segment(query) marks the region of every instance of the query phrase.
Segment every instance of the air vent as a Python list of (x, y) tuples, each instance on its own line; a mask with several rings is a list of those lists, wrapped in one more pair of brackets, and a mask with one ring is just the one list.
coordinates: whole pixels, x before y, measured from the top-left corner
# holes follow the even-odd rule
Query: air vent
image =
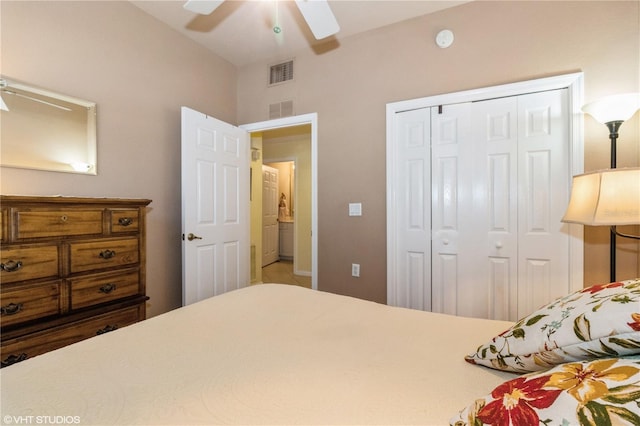
[(293, 72), (293, 60), (291, 60), (286, 62), (270, 66), (270, 70), (269, 85), (274, 85), (282, 83), (293, 80), (294, 75)]
[(294, 115), (293, 106), (293, 101), (289, 100), (275, 103), (269, 105), (269, 119), (273, 119), (278, 118), (292, 116)]

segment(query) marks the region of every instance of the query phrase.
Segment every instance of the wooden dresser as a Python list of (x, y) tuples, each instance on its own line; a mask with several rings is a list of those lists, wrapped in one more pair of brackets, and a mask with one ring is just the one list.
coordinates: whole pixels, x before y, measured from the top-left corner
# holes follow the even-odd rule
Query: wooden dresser
[(0, 358), (3, 367), (93, 336), (99, 335), (145, 319), (145, 303), (148, 298), (145, 293), (145, 209), (151, 200), (62, 197), (0, 196), (0, 319), (1, 335)]

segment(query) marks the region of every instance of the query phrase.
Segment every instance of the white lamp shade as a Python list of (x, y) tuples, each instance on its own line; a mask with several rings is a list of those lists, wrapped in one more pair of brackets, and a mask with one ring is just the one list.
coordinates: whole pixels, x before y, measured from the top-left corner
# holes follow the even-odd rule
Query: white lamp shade
[(640, 224), (640, 168), (622, 168), (620, 169), (612, 169), (574, 176), (572, 190), (569, 205), (562, 221), (594, 226)]
[(591, 115), (598, 121), (603, 124), (614, 121), (625, 121), (632, 117), (640, 107), (640, 92), (636, 93), (628, 93), (609, 96), (587, 104), (582, 107), (582, 111)]
[(9, 110), (6, 104), (0, 95), (0, 110), (9, 111)]

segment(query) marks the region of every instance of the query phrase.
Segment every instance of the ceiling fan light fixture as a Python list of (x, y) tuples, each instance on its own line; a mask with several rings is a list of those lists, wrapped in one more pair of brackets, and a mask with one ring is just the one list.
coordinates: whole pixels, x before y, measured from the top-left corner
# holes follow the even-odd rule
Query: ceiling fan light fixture
[[(319, 40), (333, 35), (340, 31), (340, 27), (329, 5), (327, 0), (294, 0), (297, 6), (315, 38)], [(187, 0), (183, 7), (185, 9), (198, 14), (209, 15), (222, 4), (225, 0)], [(276, 34), (282, 31), (278, 24), (273, 29)], [(276, 32), (276, 27), (281, 30)]]
[(192, 12), (204, 15), (209, 15), (222, 4), (224, 0), (187, 0), (183, 7), (183, 8)]
[(340, 27), (327, 1), (328, 0), (295, 0), (296, 4), (316, 39), (320, 40), (333, 35), (340, 31)]

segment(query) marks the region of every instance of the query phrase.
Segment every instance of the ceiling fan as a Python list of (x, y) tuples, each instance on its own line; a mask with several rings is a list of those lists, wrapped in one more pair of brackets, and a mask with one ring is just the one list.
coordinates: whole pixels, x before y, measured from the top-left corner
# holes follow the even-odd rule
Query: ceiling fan
[[(319, 40), (335, 34), (340, 30), (340, 28), (327, 0), (294, 0), (297, 6), (312, 32), (315, 38)], [(223, 0), (189, 0), (182, 6), (188, 10), (200, 14), (209, 15), (225, 1)]]

